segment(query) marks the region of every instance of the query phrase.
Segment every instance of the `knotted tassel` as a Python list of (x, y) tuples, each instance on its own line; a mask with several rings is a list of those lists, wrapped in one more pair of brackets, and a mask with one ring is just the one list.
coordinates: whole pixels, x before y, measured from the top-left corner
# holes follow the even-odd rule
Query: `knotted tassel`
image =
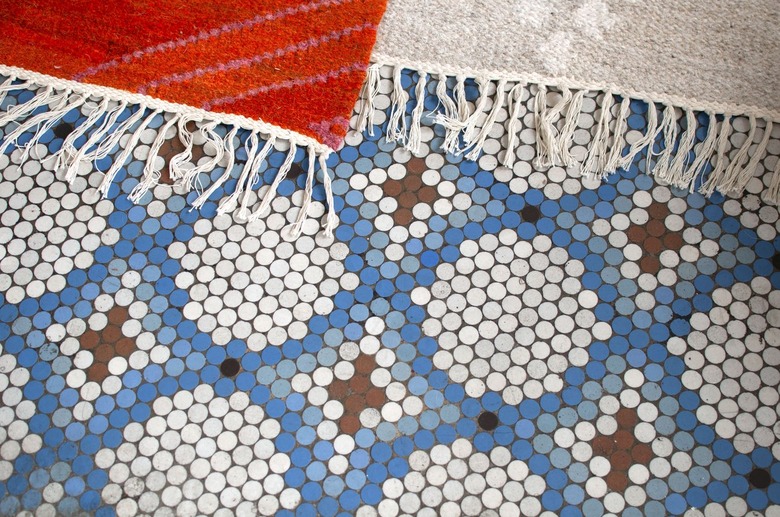
[(581, 175), (601, 179), (604, 174), (608, 156), (609, 123), (611, 116), (611, 108), (614, 102), (613, 92), (607, 91), (604, 95), (601, 113), (591, 144), (588, 156), (581, 169)]
[(580, 90), (573, 94), (572, 98), (569, 103), (566, 114), (564, 125), (560, 132), (559, 141), (559, 154), (562, 164), (566, 166), (573, 166), (576, 162), (571, 155), (570, 151), (574, 138), (574, 133), (577, 128), (582, 108), (585, 91)]
[(505, 90), (507, 81), (501, 78), (496, 87), (496, 94), (491, 111), (489, 113), (487, 118), (478, 133), (474, 136), (473, 140), (469, 146), (471, 150), (466, 154), (466, 158), (470, 160), (476, 160), (481, 152), (485, 142), (497, 119), (499, 113), (503, 107), (506, 94)]
[(405, 146), (405, 148), (415, 155), (420, 152), (421, 142), (421, 119), (424, 111), (425, 91), (427, 80), (427, 74), (424, 72), (419, 72), (418, 82), (415, 90), (416, 100), (416, 104), (412, 112), (408, 137)]
[(389, 143), (394, 141), (405, 142), (407, 132), (407, 128), (405, 116), (406, 110), (406, 106), (409, 100), (409, 96), (403, 87), (401, 74), (402, 70), (401, 66), (396, 66), (393, 75), (393, 82), (394, 88), (391, 97), (391, 102), (392, 106), (388, 126), (386, 139)]
[(604, 170), (606, 174), (614, 173), (620, 166), (622, 159), (623, 148), (625, 147), (625, 134), (628, 116), (630, 115), (630, 99), (624, 97), (621, 102), (613, 133), (612, 148), (609, 154)]
[(706, 180), (699, 189), (699, 192), (706, 196), (710, 196), (718, 185), (722, 182), (727, 164), (726, 156), (727, 150), (730, 144), (729, 138), (731, 134), (732, 130), (731, 120), (729, 115), (724, 115), (719, 134), (716, 154), (717, 158), (713, 169), (708, 176)]
[(234, 140), (237, 134), (238, 128), (236, 127), (227, 134), (224, 140), (225, 152), (228, 158), (228, 162), (222, 175), (215, 181), (192, 203), (193, 208), (200, 209), (217, 189), (221, 187), (230, 178), (235, 162), (235, 145)]
[(324, 226), (324, 235), (329, 238), (332, 237), (335, 230), (339, 223), (339, 220), (335, 212), (335, 207), (331, 179), (328, 170), (325, 155), (320, 155), (319, 158), (320, 169), (323, 175), (323, 184), (325, 193), (327, 208), (326, 222)]
[(518, 134), (520, 122), (520, 114), (523, 107), (521, 100), (523, 89), (523, 84), (517, 84), (511, 90), (508, 97), (508, 103), (510, 115), (507, 130), (507, 140), (506, 149), (503, 161), (503, 165), (507, 167), (512, 167), (516, 158), (515, 150), (518, 140)]
[(685, 180), (685, 169), (690, 157), (690, 153), (693, 149), (696, 136), (697, 124), (695, 115), (692, 110), (686, 110), (685, 114), (686, 118), (686, 129), (680, 137), (675, 157), (672, 161), (664, 178), (670, 185), (680, 188), (687, 188), (687, 184)]
[[(486, 78), (477, 78), (476, 82), (479, 88), (479, 97), (476, 104), (475, 109), (471, 115), (469, 115), (465, 122), (463, 133), (464, 140), (466, 144), (470, 144), (476, 133), (479, 120), (486, 108), (487, 103), (489, 86), (492, 82)], [(462, 152), (466, 149), (460, 151)]]
[(647, 126), (645, 135), (634, 142), (629, 151), (623, 158), (621, 162), (620, 168), (628, 170), (633, 163), (635, 157), (647, 148), (653, 145), (660, 130), (658, 123), (658, 113), (654, 102), (648, 103), (647, 120)]
[(252, 167), (254, 166), (255, 158), (259, 150), (259, 141), (257, 131), (253, 131), (250, 135), (245, 144), (247, 157), (246, 161), (241, 173), (238, 178), (234, 192), (221, 200), (217, 212), (218, 215), (223, 215), (229, 212), (233, 212), (236, 208), (241, 195), (247, 183), (252, 172)]
[(131, 135), (124, 148), (114, 161), (112, 165), (106, 173), (103, 180), (98, 188), (98, 192), (102, 194), (103, 198), (107, 197), (110, 186), (116, 176), (135, 149), (142, 134), (151, 123), (155, 117), (161, 113), (160, 109), (154, 111), (144, 119)]
[(695, 158), (684, 174), (681, 182), (682, 188), (687, 188), (691, 194), (694, 192), (696, 182), (709, 162), (716, 149), (718, 137), (718, 122), (716, 116), (712, 113), (708, 113), (708, 126), (707, 133), (704, 140), (695, 153)]
[(375, 101), (379, 93), (380, 77), (380, 65), (375, 64), (368, 66), (366, 78), (360, 94), (360, 106), (355, 130), (361, 133), (367, 129), (370, 136), (374, 136), (374, 121), (376, 108)]
[(308, 150), (308, 170), (304, 195), (303, 202), (297, 217), (290, 230), (290, 235), (292, 239), (297, 239), (301, 234), (304, 222), (308, 216), (308, 211), (312, 201), (314, 177), (315, 177), (315, 169), (316, 155), (314, 149), (310, 147)]
[(161, 175), (158, 169), (155, 168), (155, 162), (161, 148), (167, 138), (167, 134), (170, 128), (177, 123), (179, 116), (175, 114), (159, 131), (149, 150), (143, 173), (142, 180), (136, 185), (128, 196), (128, 198), (131, 202), (136, 203), (150, 190), (158, 184)]
[(271, 203), (275, 198), (278, 192), (278, 188), (287, 175), (290, 170), (296, 154), (297, 148), (296, 144), (290, 142), (290, 147), (285, 160), (279, 169), (275, 178), (271, 185), (265, 194), (258, 208), (249, 216), (249, 221), (255, 221), (270, 207)]
[(662, 130), (664, 141), (664, 148), (658, 156), (658, 160), (654, 167), (650, 168), (649, 163), (652, 155), (648, 151), (648, 165), (646, 171), (649, 175), (650, 172), (658, 178), (665, 179), (668, 173), (668, 170), (672, 160), (673, 155), (678, 132), (677, 125), (677, 118), (675, 109), (672, 105), (665, 108), (662, 124)]

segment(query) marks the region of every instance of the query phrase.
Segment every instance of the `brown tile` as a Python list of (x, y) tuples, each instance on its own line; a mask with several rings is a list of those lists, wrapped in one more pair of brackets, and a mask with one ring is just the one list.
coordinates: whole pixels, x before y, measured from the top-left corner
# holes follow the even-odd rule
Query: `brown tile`
[(422, 185), (422, 181), (420, 177), (415, 175), (411, 175), (405, 177), (402, 182), (405, 191), (411, 192), (415, 192), (419, 190)]
[(402, 192), (398, 197), (398, 202), (401, 207), (411, 209), (418, 203), (417, 196), (412, 192)]
[(663, 220), (668, 216), (670, 212), (666, 203), (654, 202), (648, 206), (647, 211), (649, 215), (652, 219), (659, 220)]
[(593, 441), (592, 446), (594, 455), (603, 456), (608, 456), (612, 454), (615, 449), (614, 441), (611, 437), (605, 436), (597, 436)]
[(349, 380), (349, 386), (352, 393), (358, 393), (362, 394), (366, 393), (370, 385), (368, 376), (356, 374)]
[(626, 450), (630, 448), (634, 442), (634, 437), (632, 432), (626, 430), (620, 429), (613, 436), (614, 442), (615, 440), (616, 449), (621, 450)]
[(617, 450), (610, 458), (610, 462), (614, 470), (619, 470), (623, 471), (628, 469), (632, 463), (632, 459), (629, 453), (625, 450)]
[(416, 174), (418, 175), (427, 170), (427, 167), (424, 159), (420, 158), (414, 157), (407, 162), (406, 167), (408, 173)]
[(88, 330), (80, 336), (79, 341), (82, 349), (90, 350), (96, 347), (100, 341), (100, 337), (97, 332), (92, 330)]
[(667, 230), (663, 221), (659, 220), (652, 220), (647, 223), (647, 231), (649, 235), (656, 237), (661, 237)]
[(642, 271), (646, 273), (655, 274), (660, 270), (660, 261), (656, 257), (648, 255), (642, 258), (639, 264)]
[(350, 391), (347, 382), (340, 379), (334, 379), (328, 387), (328, 391), (331, 399), (336, 400), (340, 400), (347, 396)]
[(609, 489), (615, 492), (621, 492), (627, 488), (628, 482), (628, 478), (626, 473), (618, 471), (611, 471), (607, 476), (605, 480)]
[(437, 200), (438, 200), (438, 191), (434, 188), (430, 186), (423, 186), (417, 193), (418, 201), (430, 204)]
[(636, 410), (632, 408), (623, 407), (616, 413), (616, 419), (618, 424), (620, 428), (632, 431), (638, 420)]
[(361, 425), (359, 420), (356, 416), (352, 415), (344, 415), (339, 421), (339, 426), (342, 432), (348, 434), (355, 434), (360, 429)]
[(130, 338), (124, 337), (119, 340), (116, 344), (114, 348), (116, 354), (127, 358), (136, 350), (136, 346), (134, 340)]
[(125, 323), (128, 319), (129, 313), (127, 308), (120, 306), (115, 306), (109, 311), (107, 315), (109, 323), (120, 326)]
[(647, 233), (644, 228), (638, 225), (631, 225), (627, 231), (627, 236), (630, 241), (634, 243), (641, 244), (647, 236)]
[(382, 406), (386, 401), (386, 397), (384, 389), (375, 388), (371, 388), (366, 395), (366, 402), (368, 406), (374, 408), (378, 408)]
[(403, 186), (400, 181), (394, 180), (387, 180), (383, 185), (383, 190), (386, 196), (391, 197), (396, 197), (400, 195), (403, 190)]
[(109, 373), (107, 367), (104, 363), (93, 363), (86, 371), (88, 381), (101, 382), (107, 377)]
[(646, 252), (655, 255), (661, 252), (663, 248), (660, 240), (656, 237), (648, 236), (644, 241), (642, 246)]
[(652, 451), (648, 445), (641, 443), (637, 444), (631, 448), (631, 455), (634, 461), (643, 464), (648, 464), (652, 457)]
[(114, 343), (118, 341), (122, 336), (121, 330), (119, 326), (115, 325), (109, 325), (101, 332), (101, 338), (102, 342), (107, 343)]
[(664, 235), (663, 240), (663, 244), (666, 249), (677, 251), (681, 249), (683, 245), (683, 240), (680, 234), (675, 232), (671, 232)]
[(290, 169), (287, 174), (287, 178), (293, 180), (302, 175), (304, 175), (305, 171), (301, 165), (297, 163), (292, 163)]
[(404, 208), (400, 208), (393, 214), (393, 218), (395, 223), (401, 225), (407, 225), (412, 222), (413, 216), (411, 210)]
[(94, 353), (94, 361), (99, 362), (108, 363), (115, 355), (115, 353), (113, 344), (102, 344), (98, 346)]
[(355, 368), (356, 372), (363, 374), (371, 374), (375, 370), (376, 366), (376, 361), (374, 356), (362, 353), (355, 359)]
[(348, 396), (344, 402), (344, 408), (346, 413), (351, 414), (358, 415), (366, 407), (366, 403), (365, 398), (362, 394), (353, 394)]

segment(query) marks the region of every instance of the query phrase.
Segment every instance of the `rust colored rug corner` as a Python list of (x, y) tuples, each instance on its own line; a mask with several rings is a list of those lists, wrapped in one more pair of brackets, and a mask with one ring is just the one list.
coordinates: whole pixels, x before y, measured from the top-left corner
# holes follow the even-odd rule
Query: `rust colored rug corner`
[(0, 63), (60, 78), (142, 94), (167, 101), (221, 113), (239, 115), (272, 124), (313, 138), (332, 148), (339, 147), (347, 131), (348, 119), (358, 97), (376, 35), (376, 29), (385, 9), (386, 0), (111, 0), (96, 2), (89, 0), (33, 0), (21, 4), (11, 0), (0, 0)]

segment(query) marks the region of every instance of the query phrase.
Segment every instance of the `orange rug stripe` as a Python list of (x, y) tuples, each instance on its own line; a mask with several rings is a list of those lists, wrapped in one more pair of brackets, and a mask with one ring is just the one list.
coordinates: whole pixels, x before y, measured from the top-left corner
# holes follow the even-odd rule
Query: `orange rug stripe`
[[(161, 77), (158, 71), (165, 71), (163, 77), (199, 69), (204, 67), (197, 64), (211, 61), (213, 56), (224, 56), (226, 58), (209, 64), (214, 65), (236, 59), (248, 58), (286, 47), (298, 42), (321, 37), (336, 30), (363, 23), (360, 19), (362, 14), (361, 4), (354, 2), (347, 2), (340, 7), (345, 17), (334, 17), (329, 10), (318, 9), (313, 11), (303, 12), (222, 35), (218, 37), (207, 39), (179, 48), (146, 55), (141, 58), (98, 73), (85, 80), (103, 84), (117, 84), (125, 82), (126, 88), (136, 90)], [(241, 41), (246, 38), (250, 38), (257, 43), (251, 46), (242, 45)], [(294, 25), (299, 29), (295, 32), (285, 31), (285, 26)], [(128, 84), (128, 78), (134, 82)]]
[[(188, 104), (200, 106), (215, 99), (236, 95), (251, 88), (274, 84), (289, 80), (322, 74), (350, 63), (342, 56), (338, 55), (338, 49), (344, 45), (350, 45), (364, 37), (363, 30), (344, 38), (299, 52), (293, 53), (252, 66), (235, 70), (225, 74), (217, 73), (204, 75), (187, 82), (164, 86), (154, 89), (149, 92), (153, 96), (166, 99), (181, 98)], [(296, 65), (302, 60), (312, 64), (303, 73)], [(262, 74), (265, 80), (263, 85), (252, 84), (252, 78)], [(356, 61), (362, 61), (369, 56), (356, 56)]]
[[(288, 92), (284, 90), (272, 91), (236, 101), (232, 103), (213, 107), (214, 111), (230, 112), (248, 110), (255, 110), (261, 113), (262, 119), (275, 124), (281, 124), (285, 118), (289, 109), (306, 114), (311, 121), (308, 127), (301, 132), (333, 147), (333, 139), (329, 140), (315, 130), (312, 126), (325, 120), (332, 120), (338, 117), (348, 120), (353, 107), (346, 98), (335, 100), (328, 95), (328, 91), (334, 89), (347, 90), (361, 87), (364, 79), (364, 72), (358, 71), (342, 75), (323, 84), (296, 86), (297, 97), (291, 101)], [(347, 126), (341, 127), (331, 128), (336, 141), (341, 141), (347, 133)], [(315, 109), (315, 106), (329, 105), (329, 110)], [(285, 107), (286, 102), (292, 102), (292, 105)]]

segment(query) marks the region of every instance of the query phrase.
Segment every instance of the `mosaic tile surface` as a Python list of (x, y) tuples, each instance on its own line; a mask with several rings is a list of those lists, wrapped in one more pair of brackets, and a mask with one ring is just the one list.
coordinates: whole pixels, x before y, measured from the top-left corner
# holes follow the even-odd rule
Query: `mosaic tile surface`
[[(70, 186), (53, 174), (56, 150), (90, 108), (69, 115), (34, 148), (0, 154), (0, 515), (324, 515), (565, 516), (780, 515), (780, 247), (778, 210), (757, 197), (768, 178), (755, 177), (743, 199), (706, 198), (664, 186), (645, 174), (645, 157), (602, 183), (580, 178), (577, 170), (535, 169), (532, 109), (527, 112), (513, 171), (497, 165), (505, 135), (497, 124), (477, 163), (442, 153), (440, 129), (423, 127), (423, 152), (417, 157), (376, 135), (350, 135), (346, 147), (329, 160), (341, 223), (331, 240), (319, 233), (324, 194), (319, 185), (302, 237), (291, 241), (285, 229), (296, 217), (304, 182), (302, 153), (267, 215), (251, 223), (215, 213), (220, 199), (235, 188), (236, 174), (199, 212), (189, 207), (197, 195), (163, 183), (135, 207), (126, 198), (138, 181), (162, 117), (151, 125), (105, 200), (96, 191), (102, 173), (86, 170)], [(587, 148), (596, 102), (587, 98), (572, 152), (581, 157)], [(641, 134), (646, 106), (636, 103), (629, 121), (629, 143)], [(271, 153), (257, 193), (271, 182), (286, 153)], [(780, 127), (762, 167), (771, 171), (780, 153)], [(732, 144), (741, 146), (748, 128), (737, 119)], [(385, 76), (378, 104), (388, 108), (391, 83)], [(32, 96), (32, 92), (14, 92), (1, 107)], [(179, 150), (175, 139), (162, 149), (171, 156)], [(97, 164), (106, 170), (116, 152)], [(218, 167), (204, 185), (225, 171)]]

